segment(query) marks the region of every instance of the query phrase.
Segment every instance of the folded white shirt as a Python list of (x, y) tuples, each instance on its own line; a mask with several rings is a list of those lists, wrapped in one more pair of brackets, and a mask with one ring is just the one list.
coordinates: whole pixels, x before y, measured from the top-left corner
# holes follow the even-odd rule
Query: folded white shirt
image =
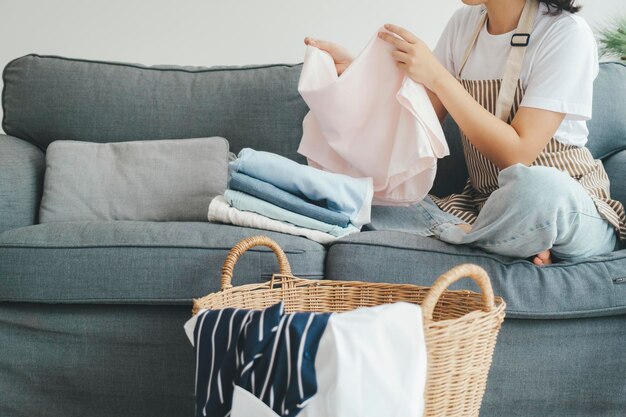
[[(298, 236), (302, 236), (322, 244), (327, 244), (339, 239), (327, 233), (316, 230), (299, 227), (288, 223), (272, 219), (254, 212), (242, 211), (230, 206), (223, 196), (216, 196), (210, 203), (208, 211), (208, 220), (214, 222), (219, 222), (241, 226), (274, 231)], [(359, 232), (356, 228), (354, 232)]]

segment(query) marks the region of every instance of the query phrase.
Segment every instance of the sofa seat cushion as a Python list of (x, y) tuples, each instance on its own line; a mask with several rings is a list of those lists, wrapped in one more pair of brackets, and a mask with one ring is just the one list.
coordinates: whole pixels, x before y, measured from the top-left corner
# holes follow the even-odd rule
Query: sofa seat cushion
[[(615, 315), (626, 313), (626, 249), (576, 262), (561, 262), (539, 268), (527, 260), (509, 258), (492, 254), (466, 246), (451, 245), (431, 237), (423, 237), (404, 232), (380, 231), (368, 231), (342, 238), (331, 245), (328, 249), (325, 272), (328, 279), (399, 283), (409, 283), (430, 287), (437, 277), (456, 265), (464, 263), (474, 263), (484, 268), (490, 276), (495, 294), (503, 297), (507, 302), (507, 318), (566, 318)], [(470, 279), (464, 279), (449, 288), (454, 289), (468, 289), (479, 292), (478, 288)]]
[[(229, 250), (244, 237), (262, 234), (274, 239), (286, 252), (294, 274), (302, 277), (321, 278), (323, 274), (325, 247), (305, 238), (261, 230), (207, 222), (167, 222), (103, 221), (99, 222), (56, 222), (25, 227), (4, 232), (0, 236), (0, 301), (91, 303), (147, 303), (188, 304), (193, 299), (218, 290), (220, 285), (220, 270)], [(236, 264), (232, 285), (239, 285), (266, 281), (279, 270), (273, 251), (265, 247), (256, 247), (245, 253)]]

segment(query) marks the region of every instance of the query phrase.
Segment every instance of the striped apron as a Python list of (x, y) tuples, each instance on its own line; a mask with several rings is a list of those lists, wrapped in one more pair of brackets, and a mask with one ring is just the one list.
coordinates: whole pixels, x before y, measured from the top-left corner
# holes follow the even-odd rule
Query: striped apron
[[(594, 202), (601, 216), (611, 224), (622, 242), (626, 240), (626, 214), (623, 204), (610, 198), (610, 185), (608, 176), (600, 160), (595, 160), (588, 148), (562, 144), (553, 137), (531, 165), (552, 167), (566, 172), (583, 186)], [(525, 47), (513, 47), (509, 56), (503, 80), (469, 80), (461, 79), (460, 75), (482, 28), (488, 18), (485, 12), (473, 38), (467, 49), (457, 78), (470, 95), (486, 109), (510, 124), (519, 106), (524, 93), (521, 80), (519, 78)], [(469, 177), (462, 192), (439, 198), (433, 195), (429, 195), (439, 208), (462, 219), (468, 223), (473, 224), (482, 208), (492, 192), (498, 189), (498, 180), (499, 168), (478, 151), (461, 131), (461, 139)], [(530, 33), (538, 5), (536, 0), (527, 0), (518, 28), (517, 33)]]

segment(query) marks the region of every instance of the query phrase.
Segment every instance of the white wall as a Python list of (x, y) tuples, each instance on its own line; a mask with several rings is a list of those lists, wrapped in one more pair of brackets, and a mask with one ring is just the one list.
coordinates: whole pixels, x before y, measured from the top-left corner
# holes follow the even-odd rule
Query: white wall
[[(433, 48), (451, 13), (462, 4), (460, 0), (320, 0), (314, 1), (292, 0), (98, 0), (0, 0), (0, 69), (14, 58), (30, 53), (62, 55), (69, 57), (142, 63), (147, 65), (160, 64), (199, 65), (203, 66), (301, 62), (304, 54), (304, 37), (311, 36), (340, 43), (357, 55), (381, 25), (388, 22), (408, 28)], [(622, 0), (582, 0), (582, 14), (594, 28), (604, 26), (615, 16), (626, 13), (626, 2)]]

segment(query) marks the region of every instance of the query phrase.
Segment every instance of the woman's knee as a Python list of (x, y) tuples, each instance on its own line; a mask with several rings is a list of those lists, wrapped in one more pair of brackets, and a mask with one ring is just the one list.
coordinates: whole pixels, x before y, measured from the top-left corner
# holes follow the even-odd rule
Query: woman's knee
[(511, 202), (522, 200), (532, 199), (533, 205), (550, 206), (563, 204), (563, 198), (569, 199), (573, 198), (576, 199), (582, 196), (588, 198), (587, 194), (580, 184), (567, 173), (551, 167), (539, 166), (527, 166), (520, 164), (515, 164), (501, 171), (498, 178), (500, 190), (507, 194), (506, 198)]
[(567, 173), (552, 167), (540, 166), (526, 166), (522, 164), (516, 164), (506, 168), (500, 172), (498, 179), (500, 187), (510, 184), (514, 184), (516, 188), (533, 190), (538, 188), (549, 189), (558, 188), (562, 186), (572, 179)]

